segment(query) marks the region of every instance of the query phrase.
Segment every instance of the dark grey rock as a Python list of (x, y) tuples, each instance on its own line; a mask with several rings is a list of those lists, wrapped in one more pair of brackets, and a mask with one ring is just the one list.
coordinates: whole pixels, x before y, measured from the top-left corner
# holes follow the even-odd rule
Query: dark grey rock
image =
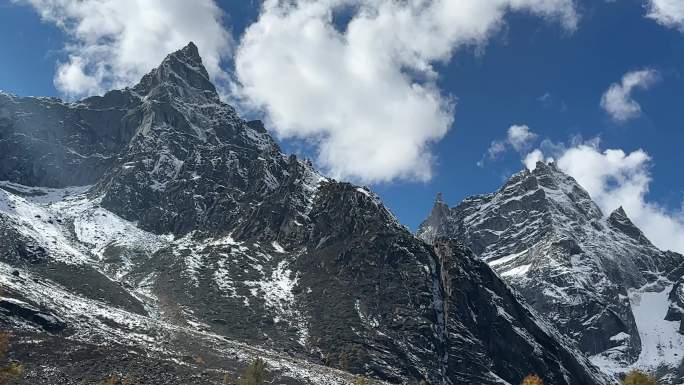
[[(600, 355), (626, 366), (636, 360), (641, 350), (640, 337), (629, 300), (629, 291), (663, 280), (677, 280), (683, 273), (676, 268), (684, 259), (680, 254), (658, 250), (629, 219), (622, 208), (617, 209), (607, 218), (576, 181), (559, 170), (556, 165), (539, 162), (534, 171), (523, 171), (513, 176), (495, 193), (468, 198), (453, 208), (449, 208), (438, 198), (430, 215), (419, 227), (418, 236), (429, 243), (441, 236), (450, 236), (461, 240), (525, 297), (526, 301), (549, 321), (582, 351), (589, 355)], [(628, 338), (612, 338), (625, 332)]]
[(668, 297), (671, 303), (666, 316), (665, 319), (669, 321), (680, 321), (680, 325), (679, 332), (684, 334), (684, 278), (680, 278), (672, 288), (670, 292)]
[[(193, 44), (169, 56), (134, 87), (72, 104), (7, 96), (1, 138), (16, 138), (27, 132), (39, 140), (13, 140), (11, 145), (23, 148), (18, 167), (0, 174), (0, 179), (30, 185), (95, 184), (82, 198), (138, 231), (147, 230), (143, 239), (161, 243), (153, 252), (116, 238), (98, 250), (80, 239), (74, 225), (81, 217), (51, 223), (63, 243), (82, 254), (75, 263), (56, 252), (59, 247), (30, 232), (18, 231), (34, 222), (22, 222), (15, 212), (0, 216), (7, 239), (0, 240), (2, 263), (22, 271), (23, 281), (10, 281), (18, 294), (52, 306), (49, 311), (66, 321), (70, 338), (64, 349), (73, 353), (62, 372), (72, 376), (92, 363), (91, 355), (102, 358), (108, 367), (96, 369), (98, 377), (132, 360), (127, 351), (145, 352), (145, 364), (158, 363), (165, 369), (156, 372), (167, 383), (209, 383), (192, 376), (179, 362), (188, 363), (198, 354), (221, 358), (231, 351), (242, 364), (257, 351), (297, 373), (317, 372), (316, 383), (350, 383), (350, 372), (396, 383), (482, 384), (516, 383), (533, 371), (555, 385), (597, 385), (609, 382), (580, 353), (569, 347), (486, 266), (461, 246), (447, 240), (432, 247), (410, 234), (370, 190), (322, 177), (308, 161), (284, 155), (260, 122), (240, 120), (233, 108), (221, 102)], [(42, 355), (25, 354), (22, 361), (29, 365), (60, 354), (42, 345)], [(72, 214), (58, 203), (40, 206), (67, 217)], [(31, 369), (35, 384), (47, 384), (46, 371)], [(45, 132), (35, 124), (62, 122), (59, 130)], [(27, 123), (20, 118), (30, 108), (36, 119)], [(27, 332), (19, 322), (11, 325), (17, 332)], [(54, 291), (48, 301), (35, 294)], [(0, 164), (8, 157), (19, 153), (0, 153)], [(572, 252), (572, 242), (560, 243)], [(55, 156), (34, 156), (41, 151)], [(121, 239), (131, 235), (122, 230)]]
[(10, 298), (0, 299), (0, 307), (4, 317), (18, 317), (38, 326), (48, 332), (57, 333), (65, 329), (67, 325), (58, 317), (48, 312), (44, 312), (39, 309), (24, 302)]

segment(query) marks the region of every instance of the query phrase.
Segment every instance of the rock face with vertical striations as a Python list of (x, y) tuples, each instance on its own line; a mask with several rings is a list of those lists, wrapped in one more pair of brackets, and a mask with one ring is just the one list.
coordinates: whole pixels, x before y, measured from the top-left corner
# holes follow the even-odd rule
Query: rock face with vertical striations
[[(555, 164), (539, 162), (533, 171), (523, 171), (513, 176), (495, 193), (468, 198), (450, 209), (439, 196), (430, 215), (419, 228), (417, 236), (430, 243), (442, 235), (460, 239), (503, 278), (522, 294), (531, 306), (550, 321), (565, 337), (609, 373), (617, 375), (633, 366), (663, 374), (663, 379), (675, 383), (672, 376), (684, 355), (684, 340), (680, 334), (671, 332), (679, 326), (665, 318), (669, 308), (669, 318), (678, 320), (675, 294), (670, 294), (672, 306), (668, 306), (667, 298), (681, 278), (684, 259), (680, 254), (658, 250), (631, 221), (623, 209), (619, 208), (606, 217), (583, 188), (571, 177), (558, 170)], [(657, 322), (648, 321), (655, 317)]]
[[(0, 155), (0, 282), (6, 290), (0, 302), (0, 321), (15, 334), (13, 356), (25, 363), (27, 384), (94, 383), (113, 373), (130, 374), (142, 383), (215, 384), (227, 370), (233, 378), (252, 358), (263, 356), (276, 383), (351, 384), (354, 373), (370, 377), (373, 382), (449, 384), (517, 384), (528, 373), (538, 373), (553, 385), (603, 385), (609, 380), (555, 332), (484, 263), (456, 241), (441, 238), (431, 246), (412, 235), (370, 190), (323, 177), (310, 163), (284, 154), (259, 121), (246, 122), (218, 97), (193, 43), (168, 57), (136, 86), (74, 103), (2, 95), (0, 131), (3, 146), (17, 147)], [(58, 329), (35, 320), (38, 313), (49, 316)]]

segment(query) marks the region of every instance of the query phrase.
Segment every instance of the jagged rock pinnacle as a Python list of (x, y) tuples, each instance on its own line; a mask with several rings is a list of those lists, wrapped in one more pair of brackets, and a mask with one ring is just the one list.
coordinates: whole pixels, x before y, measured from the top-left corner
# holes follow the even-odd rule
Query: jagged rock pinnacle
[(192, 41), (189, 44), (179, 50), (168, 55), (163, 61), (160, 66), (154, 69), (142, 78), (139, 84), (134, 87), (136, 91), (142, 94), (147, 95), (160, 88), (173, 94), (182, 93), (187, 98), (188, 92), (183, 92), (180, 90), (193, 91), (198, 91), (212, 98), (217, 98), (216, 88), (211, 81), (208, 72), (204, 66), (197, 47)]
[[(648, 326), (638, 325), (639, 310), (633, 311), (625, 294), (658, 280), (658, 273), (678, 278), (681, 274), (674, 271), (681, 262), (681, 257), (657, 249), (631, 221), (622, 207), (618, 208), (606, 219), (599, 207), (576, 180), (559, 169), (556, 163), (539, 161), (534, 170), (514, 174), (497, 192), (469, 197), (454, 208), (445, 208), (436, 201), (430, 214), (420, 227), (417, 235), (429, 244), (444, 236), (459, 239), (521, 293), (539, 313), (547, 315), (556, 328), (588, 355), (606, 357), (618, 363), (636, 360), (643, 347), (639, 333), (648, 332)], [(682, 354), (675, 347), (672, 354)], [(617, 341), (615, 334), (625, 337)]]

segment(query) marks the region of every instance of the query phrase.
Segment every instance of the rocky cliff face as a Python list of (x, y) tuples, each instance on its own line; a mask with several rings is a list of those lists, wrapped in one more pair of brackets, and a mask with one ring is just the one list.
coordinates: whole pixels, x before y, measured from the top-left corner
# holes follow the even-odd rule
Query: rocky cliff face
[[(0, 136), (23, 151), (0, 152), (0, 164), (22, 166), (1, 168), (0, 203), (0, 281), (6, 290), (0, 304), (0, 320), (15, 332), (15, 357), (25, 362), (27, 383), (43, 384), (92, 382), (113, 372), (135, 373), (145, 383), (214, 384), (227, 371), (233, 373), (255, 356), (265, 357), (278, 383), (349, 383), (354, 373), (393, 383), (470, 384), (516, 384), (528, 373), (536, 372), (553, 384), (604, 384), (608, 382), (581, 354), (566, 345), (492, 270), (460, 245), (444, 239), (430, 246), (408, 233), (370, 190), (323, 178), (308, 162), (284, 155), (259, 122), (245, 122), (217, 96), (193, 44), (171, 55), (135, 87), (74, 103), (3, 95)], [(102, 363), (89, 371), (94, 359)]]
[(0, 92), (0, 151), (2, 158), (0, 165), (0, 180), (8, 180), (31, 186), (59, 187), (92, 184), (114, 163), (116, 155), (121, 152), (139, 124), (138, 119), (128, 113), (140, 102), (127, 91), (113, 91), (102, 97), (92, 97), (76, 103), (65, 103), (55, 98), (42, 98), (20, 97)]
[[(438, 236), (450, 236), (460, 239), (524, 296), (528, 303), (557, 327), (565, 336), (609, 373), (619, 373), (634, 365), (661, 373), (676, 370), (684, 354), (682, 334), (672, 333), (673, 325), (664, 319), (669, 305), (658, 302), (672, 291), (675, 283), (681, 276), (677, 268), (684, 260), (680, 254), (658, 250), (629, 219), (621, 207), (606, 218), (587, 193), (574, 180), (557, 169), (554, 165), (540, 162), (532, 172), (526, 170), (515, 175), (497, 192), (467, 199), (450, 209), (439, 196), (430, 215), (419, 228), (418, 236), (430, 243)], [(647, 317), (658, 317), (660, 322), (648, 322)], [(670, 318), (679, 320), (672, 310)]]

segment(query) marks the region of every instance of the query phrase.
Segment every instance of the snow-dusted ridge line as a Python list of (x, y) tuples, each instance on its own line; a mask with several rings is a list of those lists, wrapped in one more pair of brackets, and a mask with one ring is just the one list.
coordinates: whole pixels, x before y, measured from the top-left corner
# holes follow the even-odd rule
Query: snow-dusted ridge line
[[(92, 186), (73, 187), (58, 189), (30, 187), (6, 182), (0, 182), (0, 213), (17, 224), (17, 228), (26, 236), (39, 241), (41, 246), (52, 253), (53, 258), (58, 258), (67, 263), (101, 262), (104, 258), (103, 253), (108, 246), (120, 245), (138, 248), (150, 254), (167, 245), (173, 240), (173, 236), (160, 236), (141, 230), (134, 224), (99, 206), (100, 198), (92, 198), (87, 195)], [(125, 269), (115, 277), (119, 280), (125, 273)]]
[[(142, 347), (151, 354), (178, 364), (188, 365), (179, 359), (186, 354), (182, 351), (168, 350), (156, 340), (159, 334), (181, 334), (191, 336), (195, 339), (204, 341), (204, 345), (214, 353), (227, 357), (238, 357), (241, 362), (248, 363), (258, 357), (266, 361), (271, 371), (281, 371), (284, 375), (308, 380), (315, 384), (332, 385), (346, 385), (355, 378), (350, 373), (314, 364), (304, 360), (292, 357), (285, 358), (281, 353), (231, 340), (213, 333), (199, 330), (193, 326), (183, 327), (122, 310), (94, 300), (74, 295), (59, 285), (34, 276), (29, 272), (24, 270), (20, 272), (22, 279), (18, 279), (10, 273), (17, 269), (4, 263), (0, 263), (0, 283), (6, 290), (5, 296), (20, 292), (25, 300), (18, 300), (12, 297), (3, 297), (14, 301), (29, 302), (43, 308), (48, 308), (61, 319), (66, 321), (71, 325), (88, 323), (87, 327), (82, 328), (76, 333), (68, 337), (75, 341), (88, 343), (126, 345), (134, 347)], [(125, 327), (120, 330), (112, 326), (112, 322)], [(385, 382), (374, 380), (374, 383), (382, 384)]]
[[(224, 353), (231, 351), (228, 343), (214, 336), (275, 349), (276, 358), (305, 367), (309, 362), (289, 360), (285, 355), (292, 354), (312, 362), (332, 362), (336, 357), (351, 371), (403, 383), (468, 383), (477, 384), (518, 383), (520, 372), (545, 372), (557, 384), (605, 385), (607, 380), (536, 318), (491, 270), (456, 245), (445, 245), (442, 255), (456, 257), (438, 260), (437, 250), (415, 239), (370, 189), (325, 179), (308, 162), (284, 155), (260, 122), (242, 121), (233, 108), (221, 103), (214, 87), (208, 82), (196, 48), (192, 44), (169, 56), (134, 87), (83, 100), (80, 106), (25, 99), (16, 104), (8, 103), (12, 125), (0, 127), (39, 140), (16, 141), (15, 153), (2, 154), (19, 161), (18, 171), (0, 167), (0, 178), (32, 185), (96, 184), (87, 195), (62, 196), (55, 202), (30, 202), (19, 193), (6, 195), (30, 209), (65, 211), (59, 221), (26, 221), (23, 215), (1, 214), (0, 224), (11, 239), (0, 244), (9, 253), (0, 272), (8, 282), (32, 281), (40, 287), (20, 299), (55, 290), (59, 298), (43, 300), (47, 312), (65, 313), (70, 324), (59, 337), (114, 340), (131, 334), (131, 345), (159, 344), (153, 354), (203, 353), (205, 342)], [(60, 250), (68, 245), (81, 254), (70, 263)], [(53, 238), (41, 239), (34, 228), (53, 226)], [(31, 321), (11, 316), (7, 322), (30, 322), (16, 326), (22, 333)], [(490, 344), (492, 334), (505, 336), (503, 345)], [(502, 299), (496, 308), (483, 286)], [(45, 356), (63, 355), (61, 349), (47, 348)], [(534, 356), (532, 360), (517, 354), (522, 350)], [(80, 312), (92, 312), (81, 320)], [(28, 111), (35, 119), (26, 121)]]
[[(82, 325), (71, 338), (77, 341), (89, 343), (96, 342), (102, 337), (110, 343), (122, 343), (144, 348), (163, 357), (182, 357), (182, 352), (166, 350), (158, 343), (155, 330), (170, 333), (193, 334), (206, 341), (207, 346), (220, 347), (217, 352), (226, 356), (236, 355), (245, 363), (257, 357), (265, 358), (271, 369), (319, 384), (345, 384), (353, 380), (349, 373), (321, 367), (304, 360), (293, 358), (284, 359), (280, 353), (230, 340), (192, 324), (189, 319), (187, 328), (161, 320), (156, 308), (154, 295), (144, 288), (153, 277), (147, 277), (131, 293), (145, 304), (150, 317), (132, 313), (95, 300), (75, 295), (58, 284), (33, 275), (29, 272), (0, 262), (0, 284), (9, 292), (22, 293), (28, 301), (51, 311), (71, 325)], [(0, 184), (0, 214), (16, 222), (27, 238), (36, 240), (50, 252), (50, 256), (62, 262), (95, 266), (104, 275), (110, 272), (101, 265), (105, 248), (114, 244), (141, 248), (150, 254), (163, 247), (170, 247), (174, 250), (189, 248), (196, 250), (209, 246), (233, 245), (239, 253), (248, 249), (230, 236), (193, 241), (193, 233), (177, 240), (170, 236), (160, 236), (141, 230), (133, 223), (125, 220), (98, 205), (99, 199), (90, 199), (87, 194), (90, 186), (56, 189), (31, 187), (5, 182)], [(293, 300), (291, 292), (297, 279), (292, 280), (285, 261), (281, 261), (271, 278), (251, 283), (262, 292), (267, 303), (280, 314), (286, 315), (288, 320), (295, 318), (289, 305)], [(307, 338), (305, 325), (299, 325), (301, 345), (305, 345)], [(127, 272), (125, 268), (110, 277), (113, 281), (121, 281)], [(285, 251), (275, 243), (272, 247), (277, 254)], [(11, 274), (17, 270), (22, 278), (18, 280)], [(51, 218), (60, 218), (61, 222), (46, 222)], [(66, 258), (69, 254), (79, 255), (78, 259)], [(113, 328), (112, 322), (122, 326)], [(179, 364), (182, 360), (172, 359)]]
[[(451, 209), (438, 197), (430, 217), (419, 227), (418, 236), (429, 242), (442, 235), (460, 238), (527, 299), (538, 311), (565, 334), (565, 338), (577, 344), (605, 372), (617, 376), (633, 368), (662, 372), (666, 366), (670, 372), (676, 372), (684, 356), (684, 344), (676, 326), (680, 321), (664, 321), (669, 302), (667, 296), (673, 284), (665, 278), (684, 261), (684, 257), (659, 250), (642, 235), (621, 209), (607, 215), (602, 212), (589, 195), (574, 179), (558, 170), (554, 164), (539, 163), (534, 171), (524, 170), (514, 175), (496, 192), (468, 198)], [(661, 378), (665, 384), (678, 385), (683, 379)], [(643, 311), (646, 306), (654, 311)], [(660, 348), (655, 340), (661, 340)]]
[[(132, 261), (120, 253), (121, 260), (113, 264), (107, 263), (106, 251), (112, 247), (124, 247), (131, 250), (138, 250), (148, 257), (164, 247), (181, 258), (181, 252), (188, 251), (184, 259), (188, 276), (197, 286), (199, 273), (204, 257), (202, 250), (208, 247), (230, 246), (233, 254), (221, 259), (213, 278), (217, 285), (222, 288), (226, 296), (241, 297), (247, 307), (253, 298), (263, 298), (266, 306), (275, 313), (274, 322), (286, 321), (298, 330), (300, 344), (306, 347), (308, 335), (306, 323), (297, 309), (292, 291), (297, 284), (298, 276), (289, 269), (287, 260), (281, 260), (268, 276), (257, 259), (251, 266), (261, 272), (260, 280), (240, 282), (252, 289), (252, 297), (239, 296), (231, 284), (232, 278), (227, 269), (237, 255), (250, 259), (255, 259), (250, 254), (263, 258), (263, 262), (271, 260), (273, 256), (259, 250), (272, 249), (274, 255), (284, 254), (285, 250), (275, 240), (266, 249), (255, 243), (256, 251), (249, 251), (244, 242), (235, 241), (231, 234), (214, 238), (197, 238), (195, 231), (175, 240), (172, 235), (157, 235), (140, 229), (134, 224), (99, 206), (100, 197), (92, 198), (88, 193), (90, 186), (60, 189), (37, 188), (8, 183), (0, 185), (14, 192), (28, 194), (26, 197), (12, 193), (0, 187), (0, 213), (16, 223), (25, 237), (38, 241), (39, 245), (47, 250), (53, 260), (73, 264), (86, 264), (93, 267), (114, 282), (127, 282), (126, 275), (142, 260)], [(129, 293), (140, 301), (150, 315), (157, 319), (161, 317), (157, 304), (158, 299), (149, 289), (154, 283), (155, 276), (153, 272), (143, 278)], [(126, 336), (116, 335), (120, 339)], [(68, 258), (75, 255), (79, 258)]]

